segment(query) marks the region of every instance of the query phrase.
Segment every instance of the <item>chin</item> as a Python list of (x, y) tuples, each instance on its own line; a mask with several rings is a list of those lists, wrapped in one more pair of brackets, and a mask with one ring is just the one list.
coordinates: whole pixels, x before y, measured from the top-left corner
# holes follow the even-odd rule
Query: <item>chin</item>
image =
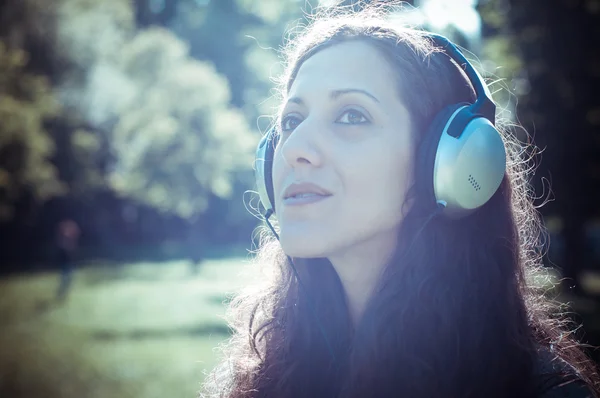
[(315, 258), (326, 257), (321, 251), (315, 250), (307, 250), (306, 245), (302, 244), (297, 245), (291, 244), (286, 245), (282, 243), (282, 247), (284, 252), (287, 256), (299, 258)]
[(307, 258), (311, 258), (322, 257), (330, 245), (330, 235), (328, 229), (322, 223), (306, 220), (297, 221), (285, 220), (280, 225), (279, 240), (285, 254), (292, 257)]
[(281, 245), (285, 254), (291, 257), (306, 258), (313, 258), (326, 257), (327, 247), (326, 241), (316, 236), (310, 238), (290, 236), (283, 233), (280, 236)]

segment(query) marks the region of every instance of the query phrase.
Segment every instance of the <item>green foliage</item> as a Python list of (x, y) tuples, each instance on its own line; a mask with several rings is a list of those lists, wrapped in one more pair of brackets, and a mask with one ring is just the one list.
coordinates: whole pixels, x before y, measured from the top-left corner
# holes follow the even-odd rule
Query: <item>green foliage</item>
[[(197, 61), (190, 57), (187, 45), (168, 30), (154, 27), (135, 31), (133, 2), (125, 0), (98, 2), (87, 0), (53, 0), (48, 12), (38, 8), (36, 18), (49, 26), (48, 45), (58, 50), (53, 55), (55, 64), (65, 65), (57, 79), (56, 91), (68, 112), (64, 117), (67, 137), (61, 142), (64, 148), (59, 161), (69, 158), (61, 169), (72, 169), (65, 175), (73, 192), (79, 194), (101, 187), (103, 182), (123, 196), (186, 217), (206, 211), (209, 195), (227, 198), (233, 191), (238, 171), (251, 169), (253, 148), (258, 138), (252, 136), (243, 114), (231, 106), (231, 91), (227, 80), (208, 62)], [(98, 156), (109, 156), (106, 174), (98, 165)], [(40, 8), (39, 0), (27, 0)]]
[(246, 121), (239, 111), (228, 106), (230, 96), (227, 82), (209, 63), (196, 61), (188, 57), (186, 45), (167, 30), (152, 28), (140, 32), (122, 48), (118, 62), (114, 66), (113, 75), (129, 86), (129, 99), (110, 111), (114, 126), (109, 136), (116, 160), (109, 179), (113, 187), (128, 196), (165, 210), (173, 211), (182, 216), (188, 216), (205, 210), (209, 193), (226, 198), (232, 193), (233, 175), (236, 171), (246, 169), (252, 164), (252, 152), (256, 138), (250, 134)]
[[(237, 0), (243, 11), (252, 15), (258, 19), (260, 23), (242, 27), (239, 34), (248, 44), (243, 66), (251, 77), (246, 82), (244, 98), (248, 112), (254, 119), (259, 119), (259, 125), (261, 129), (267, 128), (268, 117), (276, 113), (279, 99), (276, 92), (272, 91), (273, 85), (273, 78), (282, 72), (278, 50), (283, 43), (282, 38), (288, 28), (303, 20), (302, 10), (305, 6), (303, 2), (295, 1), (280, 2), (276, 1), (254, 2), (247, 0)], [(262, 121), (261, 116), (268, 116)]]
[(133, 33), (135, 26), (133, 17), (134, 11), (132, 1), (126, 0), (105, 0), (101, 1), (89, 0), (25, 0), (35, 7), (35, 17), (39, 23), (43, 23), (49, 26), (47, 40), (55, 52), (55, 58), (68, 65), (71, 70), (75, 67), (85, 70), (94, 66), (98, 61), (109, 60), (116, 56), (116, 51)]
[(208, 5), (201, 7), (191, 2), (183, 2), (179, 13), (170, 27), (180, 37), (189, 42), (191, 55), (196, 58), (209, 61), (214, 64), (218, 72), (227, 77), (232, 95), (232, 103), (241, 108), (253, 127), (257, 122), (261, 131), (266, 128), (267, 120), (260, 117), (273, 115), (277, 104), (275, 98), (271, 96), (272, 82), (271, 78), (279, 71), (278, 52), (287, 25), (302, 17), (302, 8), (306, 5), (300, 1), (284, 1), (268, 0), (259, 2), (246, 0), (211, 1)]
[(44, 121), (57, 115), (59, 107), (52, 94), (50, 86), (45, 77), (30, 73), (25, 70), (28, 60), (27, 52), (17, 48), (9, 48), (4, 41), (0, 40), (0, 121), (0, 193), (0, 221), (12, 218), (15, 203), (26, 195), (40, 201), (63, 192), (64, 188), (58, 180), (56, 171), (49, 159), (54, 149), (53, 143), (44, 127)]
[(99, 166), (99, 161), (103, 156), (107, 156), (102, 140), (99, 134), (82, 128), (74, 128), (68, 132), (68, 144), (69, 153), (63, 156), (69, 157), (69, 161), (75, 166), (72, 168), (73, 172), (69, 181), (70, 193), (74, 196), (83, 196), (88, 195), (95, 190), (100, 190), (106, 187), (107, 183), (103, 169)]
[[(65, 188), (72, 195), (87, 195), (107, 186), (125, 197), (186, 217), (205, 212), (211, 195), (226, 199), (253, 187), (248, 174), (251, 170), (253, 150), (258, 138), (249, 128), (262, 114), (272, 114), (275, 103), (267, 101), (273, 68), (277, 63), (277, 51), (286, 22), (301, 14), (301, 3), (272, 1), (260, 3), (243, 0), (226, 0), (204, 4), (181, 1), (177, 20), (171, 28), (179, 37), (167, 30), (153, 27), (136, 31), (134, 16), (141, 3), (124, 0), (111, 0), (100, 2), (89, 0), (25, 0), (10, 7), (24, 17), (8, 30), (32, 39), (47, 51), (37, 69), (47, 70), (54, 83), (52, 91), (47, 87), (48, 96), (54, 95), (63, 107), (50, 128), (51, 141), (28, 140), (45, 150), (43, 157), (52, 156), (52, 146), (56, 147), (54, 159)], [(35, 177), (41, 178), (49, 173), (37, 165)], [(35, 129), (27, 133), (35, 135)]]
[(524, 66), (518, 50), (515, 37), (509, 26), (506, 0), (494, 0), (481, 3), (478, 9), (482, 21), (489, 33), (485, 38), (481, 56), (484, 61), (483, 66), (488, 82), (492, 82), (490, 89), (494, 94), (494, 98), (500, 107), (500, 116), (514, 122), (517, 98), (525, 93), (529, 84), (523, 75)]

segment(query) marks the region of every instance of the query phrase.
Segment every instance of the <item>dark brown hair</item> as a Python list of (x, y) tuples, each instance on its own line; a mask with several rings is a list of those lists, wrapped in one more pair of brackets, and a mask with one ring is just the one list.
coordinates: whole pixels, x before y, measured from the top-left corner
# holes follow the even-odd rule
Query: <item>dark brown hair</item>
[[(305, 289), (301, 289), (277, 240), (267, 233), (263, 234), (254, 265), (262, 274), (259, 284), (249, 287), (231, 302), (229, 312), (234, 335), (222, 347), (223, 361), (206, 379), (203, 396), (245, 397), (380, 397), (384, 396), (421, 397), (531, 397), (541, 351), (550, 352), (593, 389), (594, 368), (570, 334), (565, 323), (555, 316), (553, 305), (528, 284), (528, 274), (542, 267), (540, 248), (543, 229), (531, 199), (527, 148), (506, 129), (501, 129), (508, 156), (507, 172), (500, 188), (488, 203), (471, 216), (458, 221), (438, 217), (428, 223), (408, 250), (399, 245), (361, 319), (356, 326), (351, 321), (342, 284), (327, 259), (294, 259)], [(357, 12), (322, 12), (285, 46), (286, 68), (279, 87), (285, 96), (303, 62), (318, 51), (349, 39), (365, 41), (381, 51), (398, 75), (398, 93), (409, 109), (418, 142), (436, 113), (450, 104), (474, 100), (473, 90), (460, 69), (419, 31), (398, 26), (390, 22), (382, 8), (372, 8)], [(401, 226), (400, 242), (414, 235), (431, 213), (431, 198), (424, 197), (418, 180), (408, 196), (414, 200)], [(336, 355), (334, 361), (316, 323), (309, 298)]]

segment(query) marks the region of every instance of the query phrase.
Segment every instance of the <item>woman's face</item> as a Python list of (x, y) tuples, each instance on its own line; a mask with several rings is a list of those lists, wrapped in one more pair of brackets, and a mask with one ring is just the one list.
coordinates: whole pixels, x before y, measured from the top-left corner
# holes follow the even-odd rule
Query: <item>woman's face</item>
[[(287, 96), (281, 116), (281, 137), (274, 156), (273, 173), (276, 215), (280, 226), (280, 241), (287, 255), (306, 258), (328, 257), (367, 245), (373, 249), (395, 239), (397, 229), (403, 218), (402, 207), (408, 187), (411, 182), (414, 149), (409, 114), (399, 96), (397, 78), (385, 58), (372, 45), (359, 41), (348, 41), (323, 49), (305, 61), (301, 66)], [(310, 196), (286, 198), (286, 191), (291, 185), (306, 183), (314, 186), (298, 186), (301, 192), (307, 192)]]

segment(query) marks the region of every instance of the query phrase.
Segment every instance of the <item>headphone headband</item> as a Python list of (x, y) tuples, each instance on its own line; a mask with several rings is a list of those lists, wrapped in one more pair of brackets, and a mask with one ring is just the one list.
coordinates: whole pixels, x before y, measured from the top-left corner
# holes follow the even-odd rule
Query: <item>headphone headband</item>
[(458, 64), (461, 69), (464, 65), (464, 71), (474, 88), (476, 96), (476, 102), (471, 107), (471, 111), (475, 114), (481, 115), (495, 124), (495, 115), (496, 107), (493, 101), (490, 97), (484, 81), (481, 76), (458, 48), (447, 37), (434, 33), (427, 33), (426, 36), (430, 38), (439, 46), (444, 48), (446, 54)]

